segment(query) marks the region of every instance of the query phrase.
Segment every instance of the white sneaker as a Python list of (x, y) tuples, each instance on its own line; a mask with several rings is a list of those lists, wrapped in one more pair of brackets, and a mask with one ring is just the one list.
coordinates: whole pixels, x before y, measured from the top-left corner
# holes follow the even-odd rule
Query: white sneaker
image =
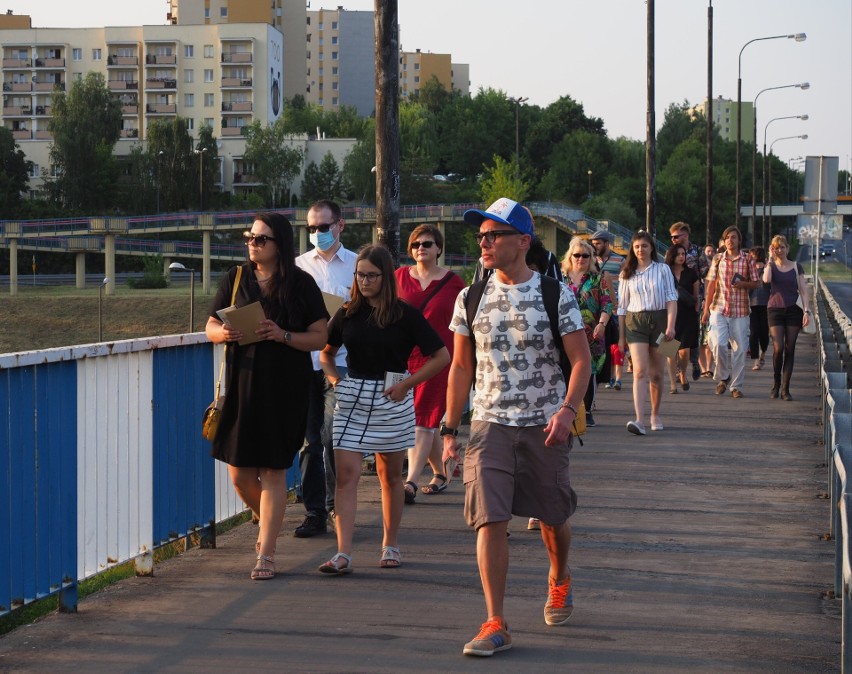
[(638, 435), (646, 435), (645, 429), (643, 425), (640, 421), (631, 421), (627, 423), (626, 427), (629, 432)]

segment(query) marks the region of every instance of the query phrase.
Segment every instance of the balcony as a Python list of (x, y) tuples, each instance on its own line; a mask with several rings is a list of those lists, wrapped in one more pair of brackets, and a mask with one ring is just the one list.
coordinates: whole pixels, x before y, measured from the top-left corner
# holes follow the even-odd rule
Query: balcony
[(38, 68), (65, 68), (65, 58), (36, 58), (35, 67)]
[(221, 135), (224, 137), (237, 137), (242, 135), (242, 131), (243, 127), (231, 126), (226, 126), (221, 128)]
[(138, 66), (139, 60), (137, 56), (122, 56), (110, 55), (107, 61), (108, 66)]
[(2, 64), (2, 68), (13, 69), (18, 69), (31, 68), (32, 65), (32, 61), (28, 59), (12, 58), (4, 58)]
[(53, 138), (52, 133), (47, 130), (36, 130), (35, 135), (35, 140), (52, 140)]
[(148, 54), (145, 61), (146, 65), (176, 65), (176, 55), (160, 55)]
[(131, 128), (127, 129), (120, 129), (120, 139), (127, 139), (138, 138), (139, 130), (135, 128)]
[(222, 112), (235, 112), (233, 113), (251, 112), (253, 108), (252, 102), (244, 101), (237, 101), (233, 102), (222, 102)]
[(146, 113), (151, 114), (176, 114), (176, 104), (146, 104)]
[(114, 91), (117, 90), (138, 90), (138, 81), (113, 80), (109, 80), (108, 85), (110, 90)]
[(61, 90), (65, 90), (65, 82), (35, 82), (35, 91), (47, 92), (52, 91), (57, 87)]
[(226, 52), (222, 54), (222, 63), (252, 63), (252, 54), (249, 52)]
[(33, 90), (33, 86), (31, 82), (4, 82), (3, 87), (3, 92), (28, 92)]
[(176, 89), (176, 79), (156, 78), (147, 78), (145, 84), (147, 89)]
[(137, 104), (127, 104), (122, 106), (122, 115), (138, 115), (139, 108)]
[(3, 115), (7, 117), (11, 117), (32, 116), (32, 109), (28, 107), (18, 106), (3, 106)]
[(237, 185), (238, 184), (243, 185), (250, 184), (252, 185), (260, 183), (256, 175), (236, 172), (233, 175), (233, 184)]
[(229, 77), (224, 77), (221, 82), (221, 88), (252, 88), (252, 79), (244, 79)]
[(13, 139), (18, 140), (32, 140), (32, 132), (27, 129), (19, 129), (17, 130), (12, 130)]
[(35, 114), (38, 116), (52, 116), (52, 107), (43, 105), (37, 105), (35, 109)]

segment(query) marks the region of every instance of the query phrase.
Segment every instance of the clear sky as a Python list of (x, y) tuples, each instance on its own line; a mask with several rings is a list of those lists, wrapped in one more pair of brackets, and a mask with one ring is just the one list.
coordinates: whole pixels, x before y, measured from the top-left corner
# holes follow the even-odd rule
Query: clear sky
[[(544, 106), (566, 94), (583, 104), (587, 114), (602, 118), (610, 137), (645, 138), (646, 88), (646, 3), (642, 0), (532, 0), (523, 4), (513, 0), (400, 0), (399, 5), (402, 48), (452, 54), (454, 62), (470, 64), (472, 94), (480, 87), (491, 87)], [(841, 168), (852, 169), (852, 2), (848, 0), (713, 0), (714, 20), (713, 94), (736, 100), (739, 49), (753, 38), (803, 32), (808, 36), (805, 42), (781, 39), (751, 43), (742, 54), (742, 97), (749, 102), (764, 88), (807, 82), (812, 86), (807, 92), (794, 88), (764, 92), (757, 103), (758, 143), (762, 147), (765, 123), (776, 117), (808, 114), (809, 120), (778, 120), (768, 128), (768, 144), (781, 137), (808, 134), (808, 139), (777, 142), (773, 152), (784, 160), (807, 155), (836, 155)], [(703, 101), (707, 90), (707, 0), (656, 0), (656, 121), (659, 128), (668, 105), (686, 100), (693, 104)], [(3, 8), (32, 15), (34, 27), (164, 24), (168, 6), (167, 0), (84, 0), (7, 0)], [(324, 4), (312, 0), (311, 9), (341, 5), (350, 10), (372, 10), (373, 0), (333, 0)]]

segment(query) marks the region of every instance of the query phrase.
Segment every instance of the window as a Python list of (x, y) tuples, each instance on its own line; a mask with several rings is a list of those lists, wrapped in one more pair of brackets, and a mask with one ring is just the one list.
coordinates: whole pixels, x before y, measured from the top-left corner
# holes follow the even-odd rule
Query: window
[(420, 81), (420, 76), (415, 76), (414, 78), (414, 82), (417, 83), (421, 82)]
[(209, 7), (205, 7), (204, 13), (205, 19), (208, 19), (209, 21), (210, 15), (210, 9)]
[(102, 60), (102, 51), (100, 48), (96, 48), (92, 50), (92, 59), (96, 61), (98, 61)]
[(324, 68), (320, 66), (318, 74), (319, 76), (323, 76), (324, 74)]
[(121, 57), (135, 57), (134, 49), (130, 47), (119, 47), (116, 52), (116, 56)]
[(194, 129), (194, 119), (192, 118), (186, 118), (186, 126), (187, 130), (191, 130), (190, 131)]
[(321, 36), (318, 40), (318, 44), (321, 46), (325, 45), (324, 44), (324, 38), (322, 37)]
[(332, 75), (338, 75), (339, 69), (337, 66), (333, 66), (332, 71)]
[(321, 21), (318, 25), (318, 30), (322, 31), (324, 29), (324, 25)]
[(39, 167), (39, 165), (34, 163), (33, 165), (32, 163), (31, 169), (29, 173), (29, 176), (35, 178), (39, 178), (41, 175)]
[(204, 45), (204, 57), (207, 58), (213, 58), (214, 54), (213, 47), (213, 45)]
[(185, 45), (184, 48), (184, 57), (187, 58), (194, 58), (194, 45)]
[(185, 93), (184, 107), (194, 107), (194, 94), (188, 93), (186, 95)]
[(204, 93), (204, 107), (213, 107), (215, 104), (215, 95), (212, 93)]
[(333, 51), (332, 54), (332, 60), (337, 60), (338, 58), (338, 53), (337, 51)]
[(72, 59), (75, 61), (81, 61), (82, 59), (82, 49), (80, 48), (73, 48), (72, 53)]
[(332, 45), (337, 45), (338, 43), (338, 37), (336, 36), (332, 36), (332, 40), (331, 41)]
[(322, 82), (320, 82), (318, 86), (319, 91), (323, 91), (324, 87), (324, 83)]
[(311, 58), (311, 52), (309, 49), (306, 53), (306, 57), (309, 61)]
[(204, 126), (208, 127), (213, 128), (214, 122), (214, 118), (204, 118)]
[(205, 69), (204, 72), (204, 82), (207, 83), (212, 83), (214, 80), (213, 73), (215, 72), (211, 69)]
[(420, 63), (415, 63), (414, 65), (414, 69), (415, 71), (419, 71), (420, 69)]
[(187, 83), (193, 83), (194, 81), (194, 70), (192, 69), (188, 69), (184, 70), (184, 82)]
[(220, 8), (220, 17), (225, 18), (227, 18), (228, 14), (228, 8), (224, 6)]
[(82, 81), (82, 72), (74, 72), (72, 77), (74, 81)]
[(337, 97), (333, 97), (332, 100), (332, 105), (338, 105), (338, 99)]
[(338, 28), (338, 23), (337, 21), (333, 21), (332, 24), (332, 30), (337, 30)]

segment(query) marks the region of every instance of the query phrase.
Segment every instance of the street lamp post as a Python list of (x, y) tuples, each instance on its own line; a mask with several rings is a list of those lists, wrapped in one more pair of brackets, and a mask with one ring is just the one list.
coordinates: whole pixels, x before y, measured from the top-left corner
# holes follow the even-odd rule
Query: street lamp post
[[(772, 164), (770, 160), (769, 165), (769, 171), (768, 175), (769, 179), (768, 193), (769, 207), (769, 227), (771, 230), (772, 224), (772, 201), (771, 190), (772, 186), (771, 181), (771, 176)], [(781, 141), (793, 139), (797, 139), (808, 140), (808, 134), (801, 134), (803, 135), (798, 135), (782, 137), (775, 140), (769, 145), (769, 155), (771, 156), (774, 144)], [(766, 234), (764, 232), (764, 239), (766, 238)]]
[(174, 262), (169, 265), (169, 271), (181, 271), (190, 273), (190, 306), (189, 329), (190, 333), (194, 332), (194, 276), (195, 270), (184, 266), (184, 265), (178, 262)]
[(519, 108), (521, 104), (529, 100), (528, 97), (509, 97), (508, 100), (515, 105), (516, 110), (515, 119), (516, 123), (515, 146), (516, 169), (519, 173), (520, 162), (519, 161)]
[(593, 171), (589, 168), (587, 172), (588, 180), (588, 199), (591, 199), (592, 194), (591, 189), (591, 180)]
[(159, 216), (160, 210), (160, 201), (161, 179), (161, 163), (164, 152), (163, 150), (159, 150), (157, 157), (157, 213)]
[(98, 287), (98, 342), (103, 342), (103, 322), (102, 303), (103, 289), (109, 282), (109, 278), (105, 277)]
[(735, 224), (739, 227), (740, 215), (740, 177), (741, 155), (742, 111), (742, 79), (741, 75), (742, 69), (742, 54), (746, 47), (755, 42), (782, 38), (793, 39), (797, 42), (801, 42), (806, 40), (806, 33), (797, 33), (793, 34), (770, 36), (752, 39), (744, 44), (739, 53), (738, 60), (737, 105), (737, 136), (735, 190), (736, 207), (735, 212)]
[(203, 156), (207, 149), (206, 147), (198, 149), (194, 151), (199, 157), (199, 211), (203, 211)]
[[(775, 121), (790, 119), (799, 119), (806, 122), (809, 118), (808, 114), (797, 115), (777, 117), (768, 121), (764, 129), (762, 164), (762, 218), (761, 222), (762, 232), (762, 244), (765, 248), (767, 244), (766, 211), (766, 188), (767, 136), (768, 127)], [(755, 219), (754, 208), (753, 204), (753, 209), (752, 218)], [(753, 164), (753, 174), (755, 170)]]
[[(799, 88), (806, 91), (810, 86), (808, 82), (794, 84), (786, 85), (765, 88), (758, 92), (754, 99), (753, 106), (753, 133), (752, 156), (752, 212), (751, 225), (753, 238), (755, 241), (757, 237), (756, 224), (756, 165), (757, 143), (757, 125), (756, 118), (757, 102), (760, 95), (768, 91), (789, 88)], [(764, 145), (764, 156), (765, 154), (765, 143)], [(762, 184), (764, 179), (762, 176)]]

